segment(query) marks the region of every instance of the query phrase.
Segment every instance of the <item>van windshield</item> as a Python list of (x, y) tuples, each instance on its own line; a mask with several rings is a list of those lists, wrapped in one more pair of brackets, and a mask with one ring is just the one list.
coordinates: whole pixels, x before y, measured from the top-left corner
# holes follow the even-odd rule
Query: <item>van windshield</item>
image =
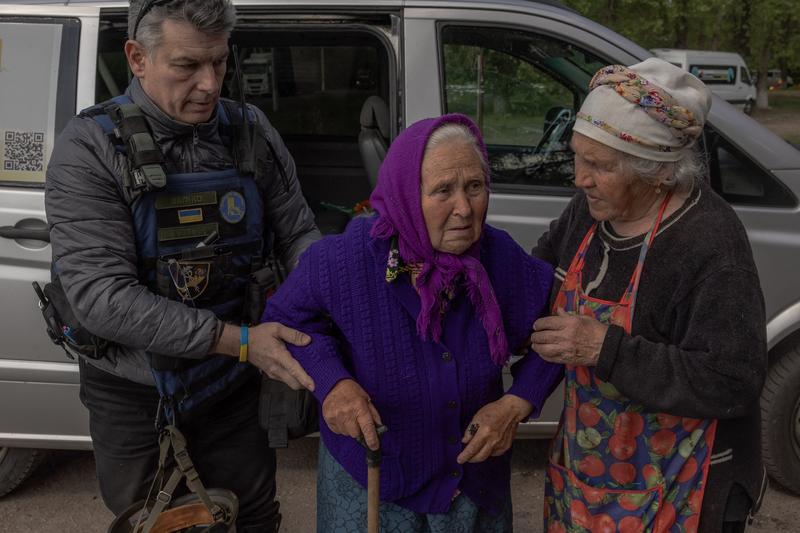
[(707, 84), (729, 84), (731, 85), (736, 83), (736, 75), (737, 67), (730, 65), (691, 65), (689, 69), (691, 73), (702, 81)]
[(740, 77), (741, 81), (746, 84), (750, 85), (753, 83), (748, 70), (746, 67), (742, 66), (739, 67)]

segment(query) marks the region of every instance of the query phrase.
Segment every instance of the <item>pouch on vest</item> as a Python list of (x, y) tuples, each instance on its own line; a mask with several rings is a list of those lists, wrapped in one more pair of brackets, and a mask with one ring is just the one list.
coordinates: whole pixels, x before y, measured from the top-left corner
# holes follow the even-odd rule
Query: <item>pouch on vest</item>
[(269, 448), (287, 448), (289, 440), (306, 436), (319, 430), (318, 417), (318, 403), (315, 397), (306, 389), (294, 390), (282, 382), (262, 375), (262, 379), (259, 403), (259, 420), (261, 427), (268, 431)]
[[(318, 403), (311, 393), (305, 389), (293, 390), (284, 383), (262, 374), (259, 402), (259, 424), (267, 431), (269, 447), (274, 448), (286, 448), (289, 440), (299, 438), (318, 431)], [(251, 275), (248, 299), (251, 323), (256, 324), (261, 321), (266, 301), (277, 289), (284, 276), (279, 262), (271, 255), (267, 261), (267, 266)]]
[(82, 326), (74, 314), (58, 277), (54, 281), (46, 284), (43, 290), (37, 282), (33, 282), (33, 287), (39, 300), (39, 307), (45, 320), (47, 332), (52, 341), (63, 349), (69, 358), (74, 359), (77, 354), (93, 359), (98, 359), (104, 356), (109, 342), (91, 333)]
[(245, 308), (245, 315), (246, 319), (250, 325), (260, 324), (266, 304), (266, 300), (274, 294), (284, 277), (283, 271), (279, 263), (272, 253), (269, 255), (263, 267), (253, 272), (250, 276), (247, 290)]

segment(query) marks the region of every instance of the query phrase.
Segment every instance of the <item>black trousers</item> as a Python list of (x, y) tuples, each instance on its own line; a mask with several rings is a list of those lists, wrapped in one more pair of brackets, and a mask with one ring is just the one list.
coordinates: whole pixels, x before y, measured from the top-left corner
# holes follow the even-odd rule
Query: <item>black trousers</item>
[[(255, 378), (212, 405), (201, 407), (177, 423), (186, 438), (188, 452), (205, 487), (229, 489), (238, 496), (240, 507), (236, 524), (238, 532), (275, 532), (280, 520), (279, 505), (275, 500), (275, 452), (267, 446), (266, 432), (258, 424), (258, 396), (260, 379)], [(159, 397), (156, 389), (120, 378), (98, 369), (81, 359), (80, 366), (80, 397), (90, 414), (90, 432), (93, 442), (97, 473), (102, 497), (107, 506), (116, 516), (137, 501), (145, 498), (157, 469), (159, 447), (155, 421)], [(185, 483), (180, 483), (179, 488), (186, 492)]]

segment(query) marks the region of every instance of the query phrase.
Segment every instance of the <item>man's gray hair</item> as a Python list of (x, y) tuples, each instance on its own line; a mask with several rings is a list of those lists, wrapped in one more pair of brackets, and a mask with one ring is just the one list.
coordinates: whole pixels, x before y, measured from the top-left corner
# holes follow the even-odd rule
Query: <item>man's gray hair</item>
[(236, 20), (236, 11), (230, 0), (175, 0), (164, 5), (153, 6), (141, 19), (138, 28), (134, 28), (139, 12), (146, 0), (131, 0), (128, 15), (128, 38), (137, 40), (150, 54), (162, 43), (163, 33), (162, 21), (169, 20), (177, 22), (188, 22), (199, 31), (209, 35), (228, 34), (233, 30)]
[(664, 162), (645, 159), (618, 151), (620, 157), (619, 168), (622, 174), (635, 177), (654, 187), (659, 185), (664, 188), (678, 192), (688, 192), (692, 188), (694, 180), (698, 177), (706, 176), (707, 168), (706, 162), (696, 147), (684, 148), (681, 159), (674, 162)]
[(473, 148), (480, 161), (484, 171), (485, 176), (489, 178), (489, 169), (488, 162), (485, 160), (478, 141), (472, 131), (464, 124), (448, 122), (442, 125), (432, 132), (426, 144), (423, 159), (428, 155), (428, 153), (438, 146), (452, 142), (457, 143), (467, 143)]

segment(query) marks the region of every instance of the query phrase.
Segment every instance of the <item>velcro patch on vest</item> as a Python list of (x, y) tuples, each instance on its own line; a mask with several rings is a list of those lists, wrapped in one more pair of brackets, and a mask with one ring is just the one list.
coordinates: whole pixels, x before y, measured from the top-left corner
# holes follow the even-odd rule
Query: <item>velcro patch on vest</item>
[(198, 207), (197, 208), (181, 209), (178, 212), (178, 219), (180, 224), (184, 224), (202, 222), (203, 220), (203, 209)]
[(209, 223), (207, 224), (201, 224), (183, 227), (170, 227), (158, 229), (158, 241), (162, 242), (189, 239), (202, 239), (210, 235), (214, 232), (219, 232), (218, 223)]
[(208, 286), (211, 270), (211, 262), (191, 262), (177, 261), (170, 265), (170, 274), (173, 280), (176, 290), (183, 300), (194, 300), (202, 295)]
[(217, 202), (217, 191), (202, 191), (180, 194), (159, 194), (155, 200), (155, 210), (161, 210), (178, 208), (193, 207), (207, 205), (215, 205)]
[(240, 222), (244, 219), (246, 212), (246, 203), (243, 195), (237, 191), (229, 191), (222, 196), (219, 205), (219, 211), (224, 221), (230, 224), (236, 224)]

